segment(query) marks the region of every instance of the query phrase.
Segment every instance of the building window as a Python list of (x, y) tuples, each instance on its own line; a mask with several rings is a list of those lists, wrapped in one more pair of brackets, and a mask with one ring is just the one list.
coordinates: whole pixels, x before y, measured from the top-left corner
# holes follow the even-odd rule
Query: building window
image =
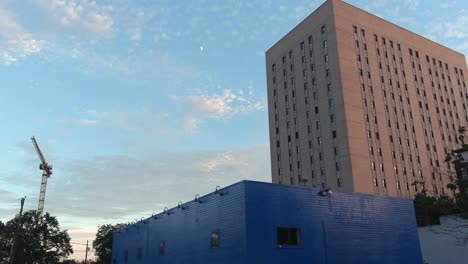
[(300, 229), (298, 228), (281, 227), (277, 227), (277, 245), (281, 247), (282, 246), (298, 246), (300, 243)]
[(324, 40), (323, 43), (323, 47), (326, 48), (327, 46), (327, 40)]
[(164, 256), (165, 252), (165, 243), (163, 240), (161, 243), (160, 241), (159, 248), (159, 254), (160, 256)]
[(337, 182), (338, 187), (342, 187), (342, 180), (343, 179), (339, 178), (338, 177)]
[(329, 57), (327, 53), (324, 57), (326, 63), (327, 62), (329, 61)]
[(137, 253), (137, 260), (140, 260), (141, 262), (142, 258), (142, 248), (138, 248)]
[(326, 33), (326, 28), (324, 24), (321, 28), (321, 33), (324, 34)]
[(211, 233), (211, 248), (219, 248), (220, 246), (220, 238), (219, 231), (216, 231)]

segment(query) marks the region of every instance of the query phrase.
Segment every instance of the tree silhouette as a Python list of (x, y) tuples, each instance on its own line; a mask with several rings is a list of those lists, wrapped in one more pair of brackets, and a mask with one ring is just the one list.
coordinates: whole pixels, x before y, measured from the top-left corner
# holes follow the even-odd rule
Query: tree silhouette
[[(60, 226), (57, 218), (47, 213), (41, 215), (36, 211), (26, 211), (22, 217), (22, 223), (16, 245), (15, 255), (14, 259), (16, 264), (24, 263), (47, 264), (54, 264), (67, 257), (74, 252), (70, 244), (70, 239), (67, 230), (60, 230)], [(18, 215), (15, 218), (7, 222), (6, 225), (0, 222), (0, 263), (6, 263), (9, 255), (18, 222)]]
[(114, 225), (109, 224), (105, 225), (99, 226), (96, 236), (96, 238), (93, 242), (93, 247), (95, 250), (95, 254), (98, 258), (96, 259), (96, 263), (101, 264), (105, 264), (112, 263), (112, 246), (113, 240), (112, 238), (113, 232), (126, 226), (126, 224), (118, 224)]

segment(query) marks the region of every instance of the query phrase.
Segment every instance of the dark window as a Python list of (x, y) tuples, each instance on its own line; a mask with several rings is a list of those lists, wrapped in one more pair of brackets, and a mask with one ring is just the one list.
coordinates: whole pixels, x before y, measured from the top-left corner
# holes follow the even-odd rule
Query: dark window
[(286, 245), (289, 246), (298, 246), (300, 243), (300, 232), (299, 228), (278, 227), (277, 230), (277, 244), (280, 246)]
[(141, 260), (142, 258), (142, 248), (138, 248), (137, 255), (137, 260)]
[(219, 232), (219, 231), (215, 231), (217, 232), (212, 232), (211, 235), (211, 248), (218, 248), (220, 247)]
[(161, 243), (160, 241), (159, 248), (159, 254), (160, 256), (164, 256), (165, 250), (165, 243), (163, 240)]

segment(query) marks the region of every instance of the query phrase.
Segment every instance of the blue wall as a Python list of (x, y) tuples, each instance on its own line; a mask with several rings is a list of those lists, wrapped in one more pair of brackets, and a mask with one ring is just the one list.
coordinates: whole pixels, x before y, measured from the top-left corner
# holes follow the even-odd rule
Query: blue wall
[[(272, 263), (285, 264), (318, 263), (322, 264), (343, 263), (405, 263), (418, 264), (422, 261), (412, 201), (403, 199), (356, 194), (337, 193), (324, 197), (318, 195), (318, 189), (312, 189), (247, 181), (243, 181), (200, 198), (201, 203), (194, 201), (185, 204), (180, 208), (175, 208), (114, 233), (113, 258), (117, 263), (162, 263), (239, 264), (243, 263), (254, 264)], [(300, 228), (300, 246), (277, 246), (276, 227), (289, 227)], [(212, 231), (220, 231), (220, 248), (212, 249), (210, 243), (210, 236)], [(159, 244), (163, 240), (165, 244), (165, 256), (159, 256)], [(128, 262), (124, 261), (128, 250)]]
[[(356, 263), (396, 263), (422, 263), (420, 247), (412, 200), (368, 195), (335, 192), (330, 196), (323, 197), (318, 195), (319, 190), (289, 186), (263, 183), (246, 184), (247, 233), (248, 263), (344, 263), (349, 264)], [(278, 226), (300, 228), (301, 241), (300, 246), (278, 247), (276, 243), (276, 230)]]
[[(194, 201), (184, 204), (179, 208), (174, 208), (114, 233), (113, 240), (113, 260), (117, 263), (125, 263), (125, 251), (128, 250), (128, 263), (159, 263), (163, 264), (174, 263), (192, 263), (196, 264), (219, 263), (233, 264), (246, 263), (245, 212), (245, 185), (241, 183), (220, 190), (217, 194), (213, 193), (200, 198), (199, 201)], [(220, 232), (220, 248), (211, 250), (211, 234), (214, 230)], [(159, 243), (165, 241), (165, 256), (159, 256)], [(138, 247), (142, 250), (141, 259), (138, 258)]]

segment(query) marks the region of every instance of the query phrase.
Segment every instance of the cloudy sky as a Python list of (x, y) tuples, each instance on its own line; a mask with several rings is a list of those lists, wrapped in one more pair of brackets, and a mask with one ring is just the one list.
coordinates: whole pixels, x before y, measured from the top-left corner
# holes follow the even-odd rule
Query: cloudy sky
[[(214, 190), (217, 185), (225, 186), (243, 179), (270, 181), (264, 52), (323, 2), (315, 0), (209, 0), (187, 1), (153, 0), (21, 0), (0, 0), (0, 119), (2, 123), (0, 137), (0, 221), (12, 219), (18, 210), (20, 197), (27, 196), (25, 209), (36, 209), (41, 178), (38, 158), (29, 138), (34, 134), (54, 171), (47, 188), (45, 210), (58, 217), (62, 227), (68, 229), (75, 244), (76, 258), (83, 257), (84, 248), (78, 244), (92, 239), (99, 224), (131, 221), (191, 199), (197, 194), (205, 194)], [(431, 0), (349, 0), (350, 3), (468, 55), (468, 2), (460, 0), (439, 1)]]

